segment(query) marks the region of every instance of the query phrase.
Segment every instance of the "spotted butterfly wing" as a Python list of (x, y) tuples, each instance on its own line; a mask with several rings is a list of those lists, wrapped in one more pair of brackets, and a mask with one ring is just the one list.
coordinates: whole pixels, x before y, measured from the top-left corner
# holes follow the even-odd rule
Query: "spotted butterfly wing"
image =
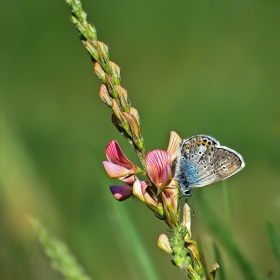
[(175, 169), (175, 178), (178, 182), (181, 190), (184, 195), (191, 195), (191, 188), (198, 187), (202, 187), (218, 181), (224, 180), (242, 169), (245, 165), (241, 155), (229, 148), (224, 146), (220, 146), (220, 144), (215, 138), (205, 135), (197, 135), (182, 141), (179, 146), (179, 152)]

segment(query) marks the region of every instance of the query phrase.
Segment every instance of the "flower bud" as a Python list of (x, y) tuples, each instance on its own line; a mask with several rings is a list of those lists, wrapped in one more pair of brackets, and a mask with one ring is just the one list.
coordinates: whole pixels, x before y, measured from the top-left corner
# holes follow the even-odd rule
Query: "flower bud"
[(191, 210), (187, 203), (185, 202), (183, 207), (183, 211), (182, 222), (181, 224), (187, 228), (187, 235), (185, 236), (185, 240), (189, 240), (191, 237)]
[(108, 46), (102, 42), (98, 41), (97, 41), (96, 45), (99, 55), (99, 61), (98, 61), (102, 66), (106, 73), (109, 73), (110, 69), (108, 64), (109, 62), (109, 57)]
[(129, 113), (135, 117), (137, 121), (139, 126), (140, 126), (140, 118), (138, 112), (135, 108), (131, 107), (130, 108)]
[(133, 195), (132, 188), (131, 186), (111, 186), (110, 189), (111, 192), (118, 201), (122, 201), (132, 196)]
[(161, 247), (161, 249), (169, 254), (173, 254), (171, 253), (173, 252), (171, 247), (170, 244), (168, 237), (164, 234), (161, 234), (158, 239), (158, 243), (157, 244), (160, 249)]
[(87, 24), (87, 31), (90, 35), (90, 40), (96, 41), (97, 39), (97, 32), (95, 28), (92, 24)]
[(114, 82), (115, 85), (119, 85), (121, 80), (120, 69), (120, 67), (118, 65), (111, 61), (109, 61), (109, 65), (112, 75)]
[(112, 103), (112, 109), (115, 116), (118, 121), (118, 123), (130, 137), (131, 135), (132, 137), (129, 125), (127, 120), (124, 114), (121, 110), (119, 106), (115, 100), (113, 98)]
[(127, 92), (122, 86), (118, 85), (115, 86), (115, 87), (118, 93), (119, 98), (121, 105), (122, 108), (124, 112), (129, 112), (130, 110), (130, 104), (131, 104), (128, 98)]
[(119, 100), (119, 96), (115, 86), (112, 80), (108, 74), (105, 74), (106, 86), (107, 84), (108, 90), (110, 94), (118, 103), (119, 104), (120, 104)]
[(102, 68), (98, 62), (95, 62), (94, 65), (94, 71), (95, 73), (102, 82), (103, 83), (105, 83), (106, 79), (105, 78), (105, 73)]
[(82, 41), (85, 47), (92, 58), (94, 58), (94, 60), (99, 62), (100, 58), (99, 54), (95, 47), (92, 44), (92, 43), (87, 40), (87, 41), (84, 42)]
[(134, 116), (128, 113), (124, 112), (123, 114), (125, 117), (129, 125), (133, 140), (136, 145), (140, 150), (141, 151), (143, 147), (143, 141), (140, 128), (136, 119)]
[(111, 108), (112, 106), (112, 99), (109, 95), (108, 91), (105, 85), (103, 84), (102, 83), (99, 93), (99, 95), (102, 101)]

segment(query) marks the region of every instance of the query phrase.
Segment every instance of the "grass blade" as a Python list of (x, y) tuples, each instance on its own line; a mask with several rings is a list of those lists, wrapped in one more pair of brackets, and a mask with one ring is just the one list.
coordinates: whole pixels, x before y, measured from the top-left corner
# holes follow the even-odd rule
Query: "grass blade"
[(224, 268), (223, 262), (220, 251), (217, 245), (215, 243), (213, 244), (214, 248), (214, 252), (216, 260), (220, 267), (218, 271), (218, 276), (220, 280), (226, 280), (225, 271), (224, 273), (225, 269), (225, 266)]
[(234, 236), (223, 226), (212, 210), (208, 202), (201, 193), (202, 192), (197, 192), (197, 197), (198, 195), (201, 204), (200, 211), (205, 219), (206, 222), (211, 230), (215, 233), (216, 237), (220, 240), (229, 254), (234, 257), (243, 274), (245, 279), (258, 280), (263, 280), (264, 278), (260, 276), (260, 275), (256, 268), (245, 255)]
[(280, 237), (275, 227), (272, 223), (268, 223), (267, 225), (267, 229), (269, 236), (270, 241), (274, 255), (278, 264), (278, 265), (280, 271)]
[(46, 255), (50, 258), (51, 262), (52, 268), (62, 274), (66, 280), (91, 280), (90, 276), (87, 276), (83, 269), (78, 263), (75, 257), (71, 253), (67, 247), (64, 243), (53, 236), (36, 220), (32, 220), (32, 224), (37, 237), (44, 249)]

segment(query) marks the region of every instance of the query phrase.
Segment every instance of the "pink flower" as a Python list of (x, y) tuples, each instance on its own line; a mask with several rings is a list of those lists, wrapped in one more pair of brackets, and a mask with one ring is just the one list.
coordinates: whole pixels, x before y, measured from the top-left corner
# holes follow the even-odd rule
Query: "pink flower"
[(103, 161), (103, 165), (105, 169), (106, 172), (110, 178), (120, 178), (135, 174), (137, 172), (138, 168), (130, 161), (127, 158), (122, 151), (117, 141), (113, 140), (107, 145), (106, 150), (106, 156), (108, 160), (109, 161)]
[(161, 188), (166, 186), (171, 182), (172, 178), (172, 172), (171, 168), (172, 164), (172, 160), (170, 155), (167, 151), (161, 150), (153, 150), (147, 154), (145, 161), (146, 161), (146, 167), (147, 173), (149, 177), (152, 182), (157, 188)]
[(174, 160), (176, 160), (179, 148), (179, 144), (182, 140), (179, 135), (175, 132), (171, 130), (167, 151), (161, 150), (154, 150), (148, 153), (145, 160), (147, 173), (152, 182), (157, 188), (161, 189), (169, 185), (171, 181), (173, 176), (172, 171), (172, 164)]
[(117, 141), (113, 140), (107, 145), (106, 150), (106, 156), (109, 161), (103, 161), (103, 165), (106, 172), (110, 178), (115, 178), (119, 179), (127, 184), (122, 186), (111, 186), (110, 189), (111, 192), (117, 200), (121, 201), (126, 199), (133, 195), (132, 186), (135, 180), (135, 175), (140, 169), (131, 162), (127, 158), (122, 151)]
[[(162, 216), (163, 214), (163, 207), (175, 211), (177, 208), (177, 196), (178, 188), (174, 183), (172, 171), (172, 165), (177, 156), (179, 144), (182, 140), (177, 133), (171, 131), (167, 151), (157, 149), (147, 153), (145, 160), (146, 168), (146, 172), (152, 184), (150, 187), (148, 181), (140, 181), (136, 176), (137, 173), (142, 173), (142, 170), (136, 166), (125, 156), (116, 140), (111, 141), (106, 148), (106, 156), (109, 161), (103, 161), (103, 165), (107, 174), (111, 178), (117, 178), (126, 183), (128, 185), (120, 186), (111, 186), (110, 188), (111, 192), (117, 200), (121, 201), (126, 199), (133, 195), (142, 201), (156, 212), (157, 215)], [(159, 203), (159, 199), (158, 194), (161, 197), (163, 204)], [(162, 195), (159, 194), (163, 191)]]

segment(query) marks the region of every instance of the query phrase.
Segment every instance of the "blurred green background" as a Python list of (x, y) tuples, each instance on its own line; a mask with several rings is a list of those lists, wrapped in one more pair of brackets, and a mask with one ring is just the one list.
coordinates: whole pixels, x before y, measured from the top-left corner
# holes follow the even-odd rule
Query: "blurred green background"
[[(83, 5), (90, 21), (96, 25), (99, 40), (109, 44), (110, 58), (122, 68), (122, 84), (128, 91), (132, 104), (139, 111), (146, 149), (166, 148), (170, 130), (175, 130), (183, 139), (199, 133), (212, 135), (224, 145), (231, 147), (242, 154), (246, 163), (244, 170), (226, 181), (226, 187), (221, 183), (194, 191), (196, 216), (193, 220), (193, 238), (200, 241), (209, 267), (216, 261), (213, 251), (213, 243), (217, 244), (222, 253), (228, 279), (243, 279), (235, 260), (226, 250), (206, 224), (200, 209), (199, 193), (206, 197), (221, 222), (230, 226), (243, 251), (263, 276), (272, 274), (272, 279), (280, 279), (279, 271), (270, 245), (265, 223), (271, 221), (280, 232), (279, 216), (280, 204), (280, 80), (279, 75), (280, 55), (280, 1), (227, 1), (121, 1), (110, 0), (102, 1), (84, 0)], [(109, 186), (117, 183), (108, 179), (100, 163), (105, 159), (104, 149), (110, 140), (117, 139), (128, 157), (138, 163), (134, 152), (110, 122), (111, 111), (100, 101), (98, 94), (100, 82), (93, 72), (90, 58), (79, 42), (77, 32), (69, 19), (69, 10), (64, 1), (17, 1), (3, 1), (0, 13), (1, 42), (0, 123), (0, 279), (63, 279), (51, 269), (48, 261), (34, 237), (29, 224), (29, 215), (37, 217), (50, 231), (65, 242), (93, 279), (144, 279), (138, 266), (138, 261), (131, 254), (135, 248), (133, 242), (126, 237), (126, 229), (132, 225), (159, 279), (184, 279), (183, 274), (170, 263), (170, 256), (159, 249), (156, 244), (159, 233), (169, 234), (165, 225), (158, 220), (136, 199), (119, 203), (110, 195)], [(230, 213), (226, 214), (224, 203), (225, 187), (228, 195)]]

